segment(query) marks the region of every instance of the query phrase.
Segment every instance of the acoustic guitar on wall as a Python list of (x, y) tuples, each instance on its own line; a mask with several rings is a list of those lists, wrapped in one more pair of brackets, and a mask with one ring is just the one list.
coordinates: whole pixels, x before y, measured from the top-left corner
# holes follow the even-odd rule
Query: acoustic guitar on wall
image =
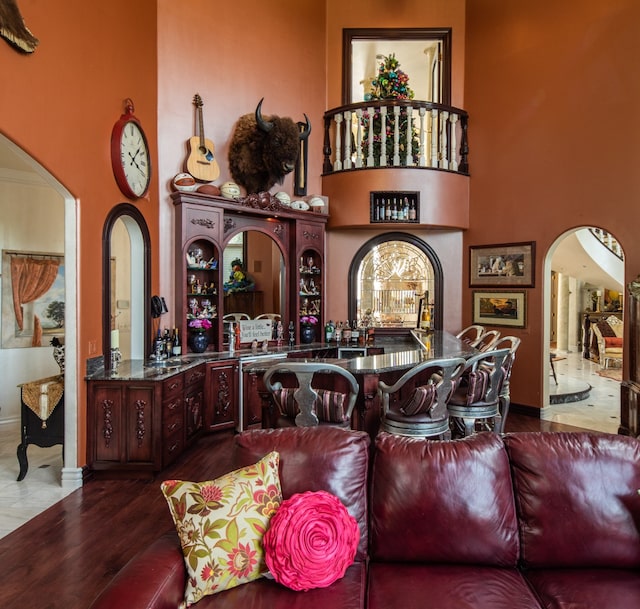
[(196, 107), (196, 116), (199, 129), (199, 133), (189, 139), (189, 155), (186, 162), (187, 171), (198, 181), (209, 182), (216, 180), (220, 174), (220, 169), (214, 153), (214, 146), (212, 141), (205, 138), (204, 132), (202, 106), (203, 108), (203, 102), (199, 94), (195, 94), (193, 102)]

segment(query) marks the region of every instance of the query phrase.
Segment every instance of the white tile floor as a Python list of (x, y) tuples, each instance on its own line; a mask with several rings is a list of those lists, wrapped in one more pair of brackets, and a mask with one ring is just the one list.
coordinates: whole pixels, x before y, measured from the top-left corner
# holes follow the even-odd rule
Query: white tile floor
[[(33, 445), (28, 446), (29, 469), (24, 481), (16, 482), (19, 471), (16, 450), (20, 440), (19, 423), (0, 424), (0, 538), (8, 534), (73, 491), (60, 485), (62, 465), (62, 446), (43, 448)], [(582, 358), (580, 352), (570, 353), (557, 352), (558, 356), (567, 357), (555, 363), (559, 384), (556, 388), (551, 377), (550, 382), (551, 391), (565, 392), (576, 387), (584, 387), (587, 382), (592, 388), (589, 397), (584, 401), (546, 406), (541, 413), (543, 419), (594, 430), (616, 433), (619, 421), (620, 382), (602, 378), (595, 373), (599, 366)]]
[(587, 398), (576, 402), (548, 405), (542, 410), (541, 419), (603, 432), (617, 433), (620, 420), (620, 382), (602, 377), (596, 373), (601, 368), (597, 363), (584, 359), (578, 350), (571, 352), (556, 351), (557, 356), (566, 358), (555, 362), (556, 374), (558, 381), (557, 387), (550, 374), (550, 393), (564, 394), (568, 392), (580, 390), (591, 384), (591, 390)]
[(3, 537), (69, 494), (74, 490), (61, 487), (61, 474), (63, 463), (61, 445), (48, 448), (43, 448), (33, 445), (28, 445), (27, 452), (29, 467), (25, 478), (21, 482), (16, 481), (19, 471), (19, 466), (16, 454), (17, 447), (20, 442), (20, 429), (19, 422), (0, 424), (0, 537)]

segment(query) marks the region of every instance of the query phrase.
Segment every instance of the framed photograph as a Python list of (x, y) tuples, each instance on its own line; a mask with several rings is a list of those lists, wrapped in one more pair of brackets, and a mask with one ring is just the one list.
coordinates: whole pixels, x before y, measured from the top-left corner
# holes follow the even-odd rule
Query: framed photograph
[(473, 324), (522, 328), (526, 327), (526, 291), (473, 291)]
[(535, 242), (523, 242), (521, 243), (501, 244), (470, 247), (470, 287), (534, 287), (535, 281)]

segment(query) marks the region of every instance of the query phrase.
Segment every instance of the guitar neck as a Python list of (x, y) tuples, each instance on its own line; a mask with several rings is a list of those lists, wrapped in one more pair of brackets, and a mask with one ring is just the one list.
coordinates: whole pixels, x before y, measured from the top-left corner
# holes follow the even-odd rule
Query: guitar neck
[(205, 147), (205, 141), (203, 121), (203, 117), (202, 106), (197, 107), (198, 114), (199, 130), (200, 146), (203, 150)]

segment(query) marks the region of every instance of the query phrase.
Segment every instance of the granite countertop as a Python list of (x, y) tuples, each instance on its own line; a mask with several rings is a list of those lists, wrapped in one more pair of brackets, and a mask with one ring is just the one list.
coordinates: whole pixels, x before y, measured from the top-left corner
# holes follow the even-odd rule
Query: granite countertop
[[(245, 362), (242, 370), (255, 371), (264, 371), (271, 365), (268, 360), (299, 352), (320, 351), (332, 348), (356, 348), (356, 345), (339, 345), (319, 343), (312, 343), (303, 345), (271, 347), (265, 352), (261, 350), (243, 349), (231, 352), (208, 352), (201, 354), (190, 353), (184, 356), (164, 360), (159, 364), (137, 360), (127, 360), (120, 362), (115, 371), (107, 371), (102, 368), (87, 376), (85, 380), (152, 381), (161, 381), (204, 363), (235, 361)], [(478, 352), (447, 332), (436, 331), (424, 337), (422, 347), (417, 346), (417, 342), (377, 341), (367, 346), (384, 348), (384, 354), (350, 358), (319, 358), (308, 361), (335, 363), (340, 365), (355, 374), (368, 374), (407, 369), (430, 359), (446, 357), (469, 357)]]

